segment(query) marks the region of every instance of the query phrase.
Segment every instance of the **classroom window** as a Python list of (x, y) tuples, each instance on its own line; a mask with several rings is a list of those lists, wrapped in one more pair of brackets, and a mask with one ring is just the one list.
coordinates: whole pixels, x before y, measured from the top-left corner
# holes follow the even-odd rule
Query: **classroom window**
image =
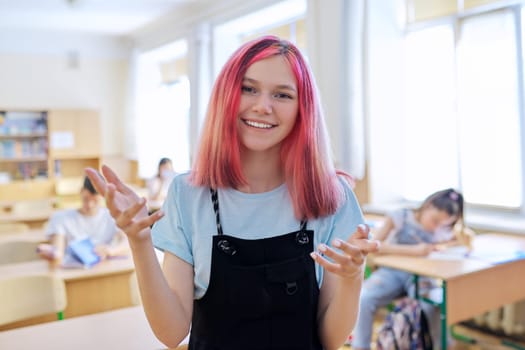
[(410, 200), (420, 200), (437, 189), (459, 185), (458, 172), (457, 120), (454, 105), (455, 100), (454, 87), (454, 41), (453, 30), (450, 26), (442, 25), (407, 34), (405, 41), (405, 65), (407, 74), (404, 81), (406, 90), (404, 106), (406, 112), (403, 116), (403, 134), (398, 141), (402, 143), (402, 189), (404, 198)]
[(139, 168), (139, 177), (148, 178), (156, 174), (158, 163), (162, 157), (168, 157), (172, 159), (175, 171), (181, 172), (188, 170), (190, 165), (189, 154), (189, 133), (190, 87), (187, 70), (186, 57), (187, 47), (183, 40), (143, 53), (138, 57), (135, 92), (136, 96), (135, 112), (137, 116), (137, 152)]
[(517, 45), (515, 17), (513, 11), (499, 11), (462, 20), (461, 31), (458, 46), (458, 105), (460, 138), (461, 172), (461, 182), (465, 196), (474, 203), (508, 207), (517, 207), (521, 205), (522, 185), (520, 138), (520, 114), (519, 105), (521, 92), (518, 83)]
[(402, 195), (405, 199), (420, 200), (437, 189), (449, 186), (459, 188), (471, 204), (496, 207), (515, 208), (523, 207), (523, 172), (522, 139), (525, 129), (521, 122), (523, 117), (520, 106), (523, 102), (521, 67), (522, 62), (518, 61), (521, 36), (518, 30), (518, 12), (510, 8), (452, 20), (447, 23), (410, 31), (405, 35), (406, 53), (406, 69), (404, 130), (406, 131), (402, 138), (404, 179)]

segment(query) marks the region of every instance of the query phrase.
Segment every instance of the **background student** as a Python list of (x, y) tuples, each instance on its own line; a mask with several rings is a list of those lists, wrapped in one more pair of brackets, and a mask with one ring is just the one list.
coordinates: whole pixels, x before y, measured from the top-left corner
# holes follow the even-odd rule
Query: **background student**
[[(111, 213), (128, 236), (134, 259), (145, 311), (155, 335), (169, 347), (176, 347), (187, 334), (191, 326), (189, 349), (299, 349), (332, 350), (340, 348), (356, 319), (366, 254), (377, 249), (377, 242), (368, 240), (368, 231), (353, 192), (344, 175), (338, 176), (332, 162), (326, 130), (313, 77), (301, 53), (292, 43), (268, 35), (244, 44), (230, 58), (215, 82), (201, 136), (199, 150), (190, 173), (175, 177), (162, 210), (148, 216), (145, 203), (107, 167), (102, 168), (107, 184), (91, 169), (86, 170), (100, 192), (104, 194)], [(154, 252), (154, 245), (164, 251), (164, 262), (161, 270)]]
[(148, 199), (149, 205), (155, 210), (161, 207), (167, 195), (168, 189), (171, 182), (176, 174), (173, 168), (172, 160), (169, 158), (161, 158), (158, 164), (157, 174), (153, 177), (147, 181)]
[(51, 216), (47, 228), (46, 233), (49, 243), (39, 245), (38, 250), (41, 257), (55, 262), (60, 263), (68, 253), (67, 247), (72, 241), (89, 238), (95, 246), (95, 253), (102, 259), (129, 253), (129, 248), (126, 237), (122, 231), (117, 227), (115, 222), (109, 213), (108, 209), (100, 205), (100, 196), (87, 176), (85, 178), (80, 193), (81, 203), (81, 207), (77, 209), (67, 209), (56, 212)]
[[(377, 254), (393, 254), (413, 256), (425, 256), (439, 247), (443, 248), (447, 244), (469, 244), (472, 233), (464, 226), (463, 219), (464, 200), (462, 194), (452, 189), (446, 189), (437, 192), (426, 198), (419, 208), (413, 210), (405, 208), (391, 212), (386, 217), (382, 225), (374, 234), (374, 238), (382, 242)], [(374, 315), (378, 308), (385, 306), (395, 299), (407, 294), (413, 296), (415, 291), (412, 274), (386, 267), (380, 267), (364, 282), (360, 302), (360, 311), (357, 323), (353, 333), (352, 344), (352, 349), (370, 349), (372, 336)], [(434, 306), (427, 303), (421, 303), (430, 325), (434, 341), (439, 340), (439, 329), (440, 323), (436, 319), (437, 313)], [(436, 284), (432, 279), (421, 277), (420, 282), (420, 293), (428, 293)]]

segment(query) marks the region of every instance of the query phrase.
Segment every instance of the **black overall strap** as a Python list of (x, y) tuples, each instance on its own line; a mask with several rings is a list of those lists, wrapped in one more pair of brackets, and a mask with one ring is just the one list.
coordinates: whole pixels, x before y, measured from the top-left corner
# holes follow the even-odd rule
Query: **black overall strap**
[(302, 219), (304, 220), (301, 220), (300, 225), (300, 231), (304, 231), (302, 232), (306, 231), (307, 224), (307, 220), (306, 219)]
[(216, 218), (217, 234), (222, 236), (223, 232), (221, 222), (220, 220), (219, 207), (218, 193), (216, 189), (210, 188), (211, 195), (212, 199), (213, 209), (215, 213)]
[[(215, 213), (217, 230), (217, 234), (219, 235), (223, 235), (222, 225), (221, 224), (219, 206), (218, 193), (216, 189), (210, 188), (210, 190), (212, 201), (213, 209)], [(304, 219), (300, 221), (300, 230), (303, 234), (306, 230), (308, 220)]]

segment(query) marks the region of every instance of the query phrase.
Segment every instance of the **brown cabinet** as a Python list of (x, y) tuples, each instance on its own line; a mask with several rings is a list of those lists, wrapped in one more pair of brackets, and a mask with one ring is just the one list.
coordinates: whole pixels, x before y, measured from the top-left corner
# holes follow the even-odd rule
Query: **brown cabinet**
[(98, 168), (100, 164), (101, 145), (100, 136), (100, 129), (99, 112), (88, 110), (53, 110), (49, 112), (49, 156), (52, 161), (52, 172), (54, 177), (74, 177), (81, 176), (84, 168), (88, 166)]
[(0, 201), (6, 201), (41, 198), (55, 195), (55, 186), (57, 181), (71, 177), (82, 177), (85, 166), (99, 168), (101, 156), (100, 127), (99, 112), (92, 110), (73, 110), (12, 111), (0, 110)]

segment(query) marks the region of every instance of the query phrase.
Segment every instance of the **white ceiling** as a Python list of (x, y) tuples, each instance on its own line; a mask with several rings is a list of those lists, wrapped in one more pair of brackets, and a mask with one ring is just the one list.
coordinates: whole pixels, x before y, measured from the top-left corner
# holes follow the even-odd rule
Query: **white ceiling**
[(211, 0), (0, 0), (0, 30), (56, 30), (77, 31), (109, 35), (127, 35), (154, 21), (159, 18), (188, 6), (201, 5)]

